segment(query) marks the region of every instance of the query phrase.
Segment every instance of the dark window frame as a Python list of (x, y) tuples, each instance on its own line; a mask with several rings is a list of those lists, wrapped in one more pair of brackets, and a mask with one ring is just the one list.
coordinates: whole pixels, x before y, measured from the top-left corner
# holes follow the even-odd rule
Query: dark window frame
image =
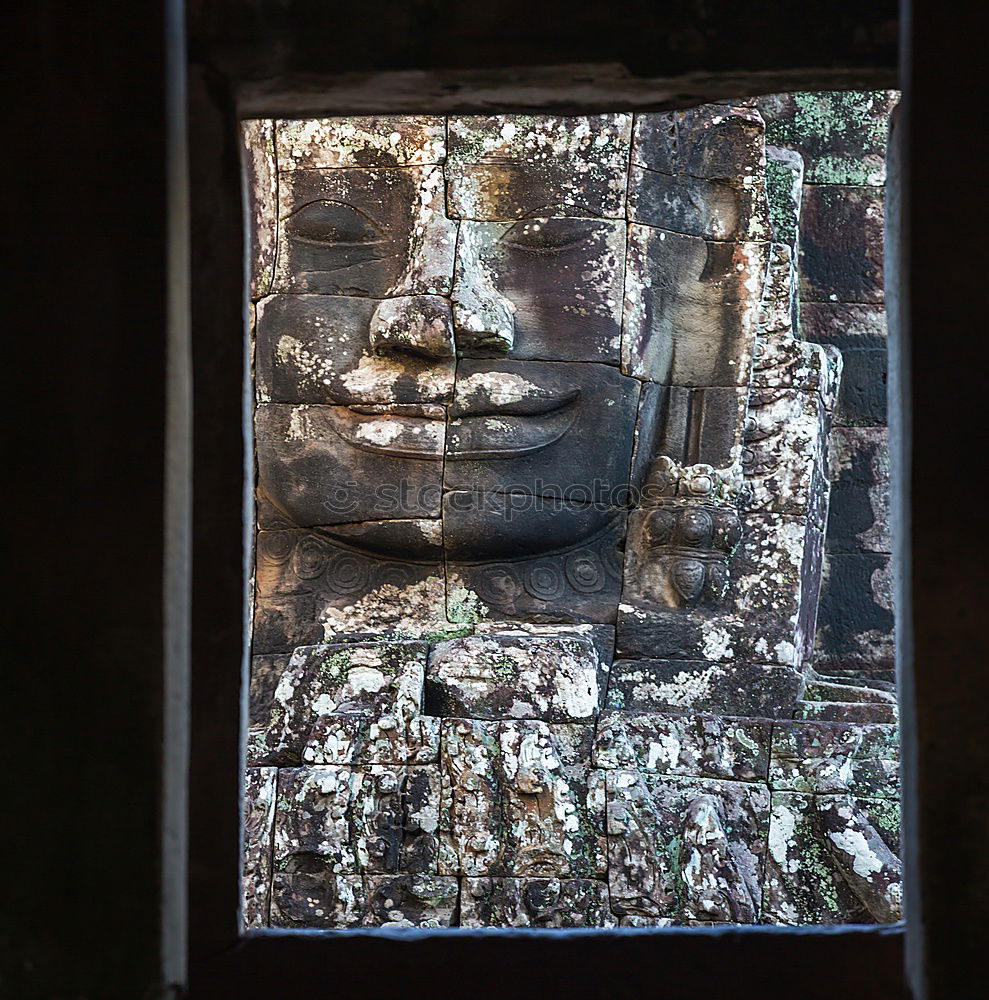
[[(817, 996), (826, 980), (828, 995), (879, 998), (907, 996), (904, 969), (904, 926), (540, 931), (503, 929), (394, 932), (382, 930), (324, 932), (239, 929), (241, 834), (242, 709), (247, 675), (248, 568), (245, 553), (251, 552), (249, 440), (249, 373), (244, 347), (245, 270), (229, 264), (244, 259), (239, 123), (244, 118), (390, 113), (490, 112), (493, 90), (505, 93), (500, 111), (569, 113), (661, 109), (736, 96), (743, 87), (736, 79), (713, 77), (689, 89), (683, 82), (633, 98), (610, 82), (585, 89), (580, 101), (558, 99), (567, 89), (566, 78), (524, 95), (508, 73), (489, 72), (481, 82), (442, 76), (379, 90), (332, 79), (259, 85), (226, 67), (193, 67), (189, 80), (191, 204), (191, 288), (193, 403), (193, 539), (189, 865), (190, 996), (292, 996), (324, 983), (337, 996), (374, 996), (389, 990), (465, 988), (477, 996), (541, 990), (568, 996), (639, 996), (645, 982), (677, 996), (697, 988), (733, 996)], [(891, 85), (889, 74), (802, 72), (765, 79), (760, 91)]]

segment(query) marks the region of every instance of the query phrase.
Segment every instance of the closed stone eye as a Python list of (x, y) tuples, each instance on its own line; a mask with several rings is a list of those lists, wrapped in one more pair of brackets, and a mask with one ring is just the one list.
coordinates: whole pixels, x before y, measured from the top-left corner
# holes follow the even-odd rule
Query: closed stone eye
[(500, 241), (512, 247), (536, 253), (555, 252), (578, 245), (596, 232), (599, 228), (595, 222), (583, 219), (561, 218), (533, 218), (517, 221), (502, 237)]
[(351, 245), (367, 245), (381, 242), (388, 239), (387, 235), (374, 220), (357, 209), (345, 203), (327, 200), (321, 200), (307, 204), (289, 216), (286, 222), (286, 233), (295, 240), (316, 244)]

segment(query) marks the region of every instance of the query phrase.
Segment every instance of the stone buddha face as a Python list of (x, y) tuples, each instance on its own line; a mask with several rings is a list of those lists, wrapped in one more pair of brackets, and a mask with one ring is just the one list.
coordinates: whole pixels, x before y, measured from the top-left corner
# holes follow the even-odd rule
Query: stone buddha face
[(510, 558), (565, 547), (598, 532), (620, 514), (628, 482), (640, 383), (620, 372), (630, 116), (610, 115), (570, 122), (552, 118), (371, 119), (278, 124), (277, 257), (271, 295), (259, 302), (256, 318), (257, 434), (260, 481), (269, 500), (294, 524), (352, 540), (354, 523), (364, 525), (359, 542), (392, 556), (416, 555), (415, 536), (429, 546), (438, 538), (452, 559)]
[[(259, 607), (272, 607), (274, 643), (309, 634), (301, 624), (313, 618), (338, 631), (351, 630), (353, 604), (383, 594), (359, 621), (377, 621), (408, 602), (412, 585), (428, 590), (431, 617), (454, 590), (466, 590), (504, 619), (613, 622), (622, 588), (624, 534), (642, 534), (634, 507), (660, 456), (680, 464), (738, 465), (764, 254), (760, 187), (751, 180), (763, 154), (761, 122), (746, 110), (712, 108), (698, 114), (631, 115), (354, 118), (276, 122), (247, 142), (254, 162), (254, 357), (258, 405), (255, 420), (259, 491)], [(269, 168), (258, 174), (265, 141)]]

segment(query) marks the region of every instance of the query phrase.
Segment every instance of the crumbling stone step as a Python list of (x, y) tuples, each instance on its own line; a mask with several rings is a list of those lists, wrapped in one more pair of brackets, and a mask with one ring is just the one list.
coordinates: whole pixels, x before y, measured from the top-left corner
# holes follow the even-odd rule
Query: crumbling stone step
[(831, 681), (819, 680), (810, 682), (807, 686), (805, 692), (805, 700), (827, 702), (833, 701), (884, 704), (896, 705), (895, 693), (856, 684), (844, 684)]
[(833, 668), (825, 666), (815, 666), (815, 674), (822, 679), (837, 683), (853, 683), (860, 686), (874, 687), (883, 690), (896, 691), (896, 671), (891, 669), (845, 668)]
[(822, 721), (843, 721), (865, 723), (896, 723), (898, 719), (896, 704), (852, 702), (833, 702), (805, 700), (797, 702), (794, 712), (794, 719), (810, 719)]

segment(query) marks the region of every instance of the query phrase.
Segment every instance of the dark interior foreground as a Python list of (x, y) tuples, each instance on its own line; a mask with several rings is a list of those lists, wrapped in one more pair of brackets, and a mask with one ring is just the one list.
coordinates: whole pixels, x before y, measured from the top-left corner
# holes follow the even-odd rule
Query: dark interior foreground
[[(11, 328), (8, 373), (25, 397), (9, 407), (13, 461), (5, 550), (15, 554), (8, 613), (8, 768), (3, 994), (18, 997), (289, 996), (316, 988), (334, 995), (538, 993), (584, 996), (683, 995), (696, 988), (739, 996), (966, 997), (979, 995), (980, 943), (989, 903), (987, 757), (986, 533), (975, 528), (976, 505), (955, 503), (983, 443), (984, 352), (978, 325), (986, 259), (982, 131), (962, 109), (960, 96), (979, 92), (987, 15), (917, 0), (902, 7), (818, 1), (795, 10), (775, 3), (625, 3), (607, 6), (381, 2), (342, 10), (321, 3), (252, 0), (238, 3), (38, 4), (19, 12), (6, 71), (13, 175), (6, 187), (15, 264), (10, 296), (25, 316)], [(243, 635), (242, 246), (236, 130), (238, 116), (333, 113), (662, 109), (744, 94), (844, 87), (899, 87), (905, 96), (892, 135), (900, 222), (888, 234), (895, 543), (898, 561), (898, 660), (905, 738), (906, 928), (877, 930), (572, 933), (548, 939), (527, 932), (341, 936), (264, 933), (237, 941), (239, 705)]]

